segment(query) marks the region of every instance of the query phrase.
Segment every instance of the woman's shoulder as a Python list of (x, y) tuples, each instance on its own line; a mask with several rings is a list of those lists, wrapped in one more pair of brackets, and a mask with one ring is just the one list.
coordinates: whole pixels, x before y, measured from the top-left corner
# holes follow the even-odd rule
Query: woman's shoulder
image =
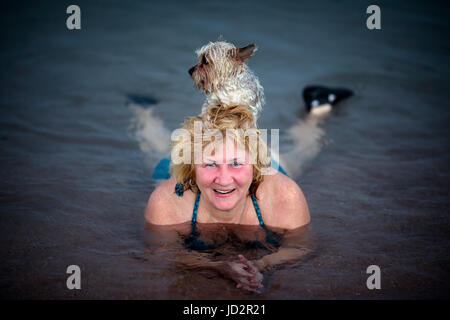
[(174, 179), (170, 178), (159, 185), (150, 195), (145, 213), (145, 218), (148, 223), (159, 225), (167, 225), (183, 223), (189, 220), (191, 218), (187, 215), (186, 206), (192, 196), (192, 192), (185, 192), (184, 196), (180, 197), (175, 194), (175, 187), (176, 183)]
[(263, 218), (266, 217), (265, 223), (270, 226), (274, 226), (287, 229), (294, 229), (307, 224), (310, 222), (310, 218), (309, 209), (304, 195), (299, 185), (292, 179), (281, 173), (278, 172), (274, 174), (266, 176), (258, 189), (257, 196), (260, 199), (264, 199), (268, 211), (265, 215), (263, 211)]

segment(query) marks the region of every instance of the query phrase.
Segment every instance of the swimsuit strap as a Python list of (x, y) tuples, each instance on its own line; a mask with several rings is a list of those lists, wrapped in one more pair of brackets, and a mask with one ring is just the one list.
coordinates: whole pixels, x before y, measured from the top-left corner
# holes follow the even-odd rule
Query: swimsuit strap
[[(197, 217), (201, 194), (200, 190), (198, 190), (196, 196), (191, 223), (192, 228), (189, 237), (185, 239), (185, 243), (187, 247), (196, 250), (208, 250), (213, 249), (217, 246), (214, 244), (208, 244), (198, 239), (199, 234), (196, 228)], [(268, 229), (264, 223), (261, 215), (261, 211), (257, 202), (256, 197), (253, 193), (250, 193), (252, 200), (259, 222), (260, 226), (265, 230), (266, 234), (265, 242), (274, 246), (279, 247), (281, 239), (281, 236), (275, 233)], [(177, 184), (175, 188), (175, 192), (178, 196), (182, 197), (184, 192), (184, 188), (181, 184)]]
[(198, 210), (200, 199), (201, 193), (199, 189), (196, 196), (195, 204), (194, 205), (193, 214), (191, 222), (192, 228), (192, 230), (195, 234), (196, 229), (196, 225)]
[(251, 196), (254, 207), (255, 210), (259, 221), (260, 226), (266, 229), (266, 227), (264, 223), (262, 218), (260, 209), (258, 204), (256, 198), (255, 194), (252, 193)]
[[(194, 205), (193, 213), (191, 222), (192, 228), (192, 229), (195, 233), (196, 227), (196, 225), (198, 210), (200, 199), (201, 193), (199, 189), (196, 196), (196, 199)], [(254, 194), (251, 194), (252, 201), (259, 221), (260, 226), (266, 229), (266, 227), (264, 223), (262, 218), (260, 209), (255, 196)]]
[[(213, 249), (217, 246), (214, 244), (208, 244), (198, 239), (199, 234), (196, 228), (197, 216), (201, 193), (198, 189), (194, 205), (193, 214), (191, 222), (191, 232), (189, 236), (185, 241), (186, 247), (196, 250), (208, 250)], [(278, 247), (280, 246), (281, 237), (282, 236), (268, 229), (264, 223), (262, 218), (260, 209), (254, 194), (251, 194), (252, 201), (259, 221), (260, 226), (264, 229), (266, 233), (265, 242), (273, 246)]]

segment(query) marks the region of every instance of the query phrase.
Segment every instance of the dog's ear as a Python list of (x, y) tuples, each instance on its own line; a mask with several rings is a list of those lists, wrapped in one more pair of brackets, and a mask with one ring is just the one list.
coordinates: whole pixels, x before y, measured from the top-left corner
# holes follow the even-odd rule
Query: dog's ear
[(255, 44), (251, 44), (244, 47), (240, 48), (237, 49), (237, 59), (243, 62), (245, 62), (250, 59), (257, 49), (257, 47)]

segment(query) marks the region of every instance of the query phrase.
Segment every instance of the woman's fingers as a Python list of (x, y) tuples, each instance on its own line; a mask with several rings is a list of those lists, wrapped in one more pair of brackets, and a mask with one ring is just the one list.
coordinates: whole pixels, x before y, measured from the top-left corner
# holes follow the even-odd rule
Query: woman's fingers
[(262, 282), (262, 275), (252, 262), (246, 259), (243, 255), (239, 254), (238, 257), (239, 262), (235, 262), (234, 265), (237, 269), (236, 272), (243, 276), (238, 279), (238, 283), (236, 287), (245, 290), (257, 293), (261, 292), (257, 289), (263, 288)]
[(252, 273), (247, 270), (246, 269), (247, 265), (239, 263), (234, 263), (233, 268), (234, 271), (243, 276), (249, 277), (253, 276), (253, 273)]
[(236, 288), (240, 288), (244, 290), (260, 293), (259, 289), (264, 287), (260, 282), (253, 278), (254, 279), (249, 279), (241, 278), (236, 286)]
[(249, 291), (257, 293), (261, 293), (260, 291), (255, 288), (247, 286), (243, 285), (245, 286), (242, 286), (243, 289)]
[(255, 265), (252, 261), (248, 261), (248, 268), (250, 272), (254, 274), (255, 279), (256, 279), (260, 282), (262, 281), (263, 277), (262, 273), (257, 269)]
[[(246, 270), (247, 270), (253, 274), (257, 275), (261, 273), (259, 271), (256, 267), (252, 261), (248, 260), (242, 255), (238, 255), (240, 261), (246, 265), (245, 271)], [(262, 276), (261, 277), (262, 279)]]
[(238, 284), (250, 286), (254, 286), (260, 288), (264, 287), (263, 286), (260, 281), (259, 281), (253, 277), (241, 277), (237, 279)]
[(257, 270), (254, 266), (251, 261), (247, 260), (243, 255), (238, 255), (238, 257), (241, 263), (245, 265), (245, 270), (247, 270), (254, 274)]

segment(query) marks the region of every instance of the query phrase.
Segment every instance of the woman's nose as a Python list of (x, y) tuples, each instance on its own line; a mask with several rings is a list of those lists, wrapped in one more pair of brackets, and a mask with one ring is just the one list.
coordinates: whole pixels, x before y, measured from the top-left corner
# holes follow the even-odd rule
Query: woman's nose
[(233, 178), (230, 171), (228, 167), (228, 165), (220, 165), (219, 168), (218, 173), (216, 177), (215, 183), (221, 185), (221, 186), (225, 186), (229, 185), (233, 182)]

